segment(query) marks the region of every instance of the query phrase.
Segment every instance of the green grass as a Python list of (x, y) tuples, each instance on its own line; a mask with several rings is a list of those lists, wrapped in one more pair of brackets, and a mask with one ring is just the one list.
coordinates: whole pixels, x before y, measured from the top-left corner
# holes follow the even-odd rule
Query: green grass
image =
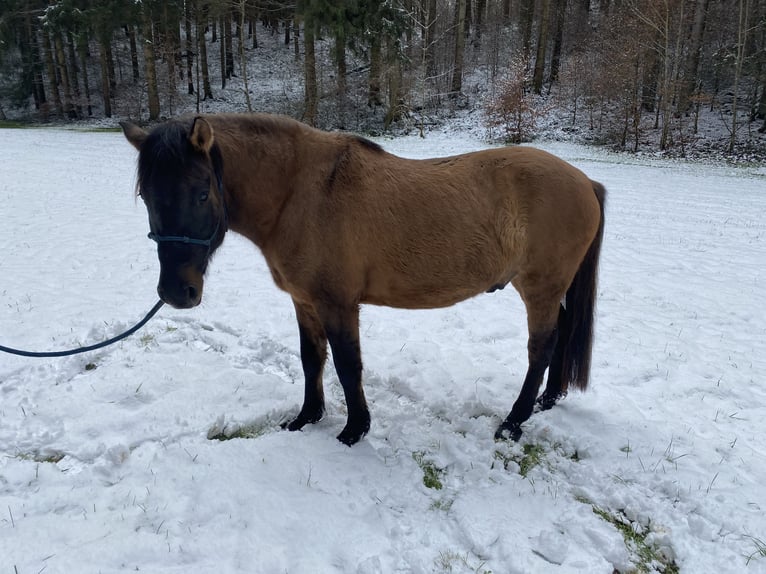
[(756, 560), (763, 558), (766, 558), (766, 543), (762, 540), (758, 538), (751, 536), (746, 536), (751, 540), (755, 547), (754, 551), (746, 557), (746, 565), (749, 565), (751, 561)]
[(468, 553), (463, 554), (449, 550), (440, 552), (438, 557), (433, 561), (438, 573), (453, 574), (468, 572), (479, 574), (492, 574), (491, 570), (483, 568), (486, 563), (482, 562), (477, 565), (472, 564)]
[(664, 574), (679, 574), (679, 569), (675, 562), (666, 557), (646, 541), (649, 531), (643, 528), (637, 527), (621, 512), (615, 513), (602, 509), (595, 505), (591, 504), (593, 512), (603, 520), (614, 526), (622, 536), (625, 544), (628, 549), (635, 558), (636, 573), (649, 574), (658, 570)]
[(272, 428), (268, 425), (263, 423), (254, 423), (249, 425), (243, 425), (230, 432), (221, 431), (216, 434), (209, 434), (207, 439), (212, 440), (225, 441), (235, 439), (253, 439), (264, 435)]
[(39, 452), (23, 453), (16, 453), (15, 458), (22, 460), (40, 463), (45, 463), (56, 464), (62, 460), (66, 456), (63, 452), (53, 451), (48, 451), (46, 455)]
[(444, 469), (438, 468), (432, 461), (428, 461), (424, 458), (426, 453), (418, 451), (411, 455), (423, 472), (423, 484), (428, 488), (437, 490), (441, 490), (443, 487), (440, 477), (444, 474)]
[(519, 473), (522, 477), (526, 478), (531, 471), (533, 469), (541, 464), (545, 458), (546, 453), (545, 449), (542, 445), (529, 443), (522, 446), (522, 454), (518, 454), (513, 452), (506, 453), (496, 450), (494, 455), (495, 459), (501, 461), (505, 469), (507, 470), (510, 462), (515, 462), (519, 467)]

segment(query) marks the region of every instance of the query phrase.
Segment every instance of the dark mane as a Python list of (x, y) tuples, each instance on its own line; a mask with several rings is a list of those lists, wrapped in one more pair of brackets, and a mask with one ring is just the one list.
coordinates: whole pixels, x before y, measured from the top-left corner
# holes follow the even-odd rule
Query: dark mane
[(368, 139), (362, 136), (354, 135), (353, 138), (360, 144), (365, 148), (373, 152), (377, 153), (381, 153), (385, 150), (379, 144)]
[(190, 123), (179, 120), (165, 123), (156, 127), (148, 134), (138, 161), (137, 174), (136, 193), (140, 195), (141, 186), (156, 174), (158, 170), (173, 165), (180, 173), (186, 164), (190, 149), (188, 138)]

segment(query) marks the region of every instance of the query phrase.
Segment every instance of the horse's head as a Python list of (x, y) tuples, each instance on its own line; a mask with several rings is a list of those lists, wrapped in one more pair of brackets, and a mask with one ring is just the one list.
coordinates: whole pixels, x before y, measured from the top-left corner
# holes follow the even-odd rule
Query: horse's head
[(203, 287), (203, 277), (212, 254), (222, 243), (227, 227), (226, 210), (222, 185), (222, 160), (219, 147), (215, 142), (212, 126), (201, 116), (190, 121), (174, 121), (165, 123), (148, 132), (128, 122), (120, 122), (126, 139), (139, 151), (137, 189), (148, 210), (150, 232), (148, 237), (157, 242), (160, 271), (158, 294), (162, 300), (176, 308), (190, 308), (200, 304)]

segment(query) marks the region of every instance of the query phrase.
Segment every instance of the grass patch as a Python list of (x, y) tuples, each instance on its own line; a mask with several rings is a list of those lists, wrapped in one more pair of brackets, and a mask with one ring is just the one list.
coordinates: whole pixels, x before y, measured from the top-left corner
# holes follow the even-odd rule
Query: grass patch
[(20, 460), (31, 461), (39, 463), (45, 463), (56, 464), (62, 460), (66, 456), (65, 453), (58, 451), (47, 451), (46, 449), (45, 453), (38, 452), (26, 453), (18, 453), (14, 456)]
[(155, 339), (154, 335), (150, 334), (145, 334), (140, 337), (139, 341), (143, 347), (149, 347), (155, 340)]
[(33, 127), (18, 121), (2, 120), (0, 123), (0, 128), (11, 129), (25, 129)]
[(505, 470), (507, 470), (510, 462), (515, 462), (519, 467), (519, 473), (522, 477), (526, 478), (531, 470), (541, 464), (545, 457), (546, 451), (542, 445), (532, 443), (523, 445), (521, 454), (512, 452), (504, 453), (497, 449), (494, 454), (495, 459), (502, 462)]
[(762, 540), (758, 538), (751, 536), (747, 536), (752, 542), (755, 546), (755, 550), (750, 554), (746, 557), (746, 565), (749, 565), (752, 560), (757, 559), (766, 558), (766, 543)]
[(425, 458), (425, 452), (414, 452), (412, 456), (415, 461), (423, 472), (423, 484), (428, 488), (437, 490), (441, 490), (443, 487), (440, 477), (444, 474), (444, 469), (439, 468), (431, 461), (427, 461)]
[(598, 517), (612, 525), (622, 535), (625, 545), (635, 558), (636, 572), (643, 574), (650, 574), (657, 571), (667, 574), (679, 574), (679, 568), (674, 561), (669, 559), (647, 542), (648, 531), (639, 525), (635, 525), (621, 512), (615, 514), (591, 504), (592, 510)]
[(225, 441), (235, 439), (253, 439), (265, 435), (271, 428), (269, 425), (261, 423), (251, 423), (253, 424), (239, 426), (231, 430), (225, 428), (213, 434), (209, 433), (207, 439), (212, 440)]
[(492, 574), (492, 571), (484, 568), (485, 562), (482, 562), (477, 565), (472, 564), (468, 553), (463, 554), (449, 550), (440, 552), (438, 557), (434, 560), (434, 564), (438, 572), (448, 574), (469, 572), (477, 574)]

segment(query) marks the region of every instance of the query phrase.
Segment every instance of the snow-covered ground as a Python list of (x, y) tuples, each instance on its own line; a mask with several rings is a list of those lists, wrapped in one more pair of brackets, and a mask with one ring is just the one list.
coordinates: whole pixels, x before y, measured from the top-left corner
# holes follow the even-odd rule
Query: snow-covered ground
[[(39, 360), (0, 355), (0, 572), (305, 573), (604, 573), (640, 571), (703, 573), (766, 572), (766, 312), (763, 305), (766, 252), (766, 170), (620, 156), (566, 144), (540, 145), (568, 160), (608, 187), (609, 196), (591, 389), (531, 418), (519, 444), (493, 441), (493, 432), (516, 398), (526, 367), (525, 310), (510, 288), (434, 312), (365, 307), (361, 315), (365, 386), (374, 422), (369, 437), (350, 449), (335, 439), (345, 420), (342, 392), (331, 367), (325, 373), (329, 413), (322, 422), (295, 434), (280, 430), (280, 423), (298, 411), (303, 390), (297, 331), (290, 299), (274, 287), (258, 250), (240, 237), (229, 235), (209, 271), (203, 304), (190, 312), (164, 308), (142, 331), (112, 348), (72, 358)], [(154, 303), (158, 265), (143, 206), (133, 198), (136, 153), (119, 134), (47, 130), (2, 130), (0, 138), (0, 344), (40, 351), (97, 341), (125, 329)], [(446, 155), (485, 147), (482, 142), (453, 130), (380, 142), (390, 151), (410, 157)]]

